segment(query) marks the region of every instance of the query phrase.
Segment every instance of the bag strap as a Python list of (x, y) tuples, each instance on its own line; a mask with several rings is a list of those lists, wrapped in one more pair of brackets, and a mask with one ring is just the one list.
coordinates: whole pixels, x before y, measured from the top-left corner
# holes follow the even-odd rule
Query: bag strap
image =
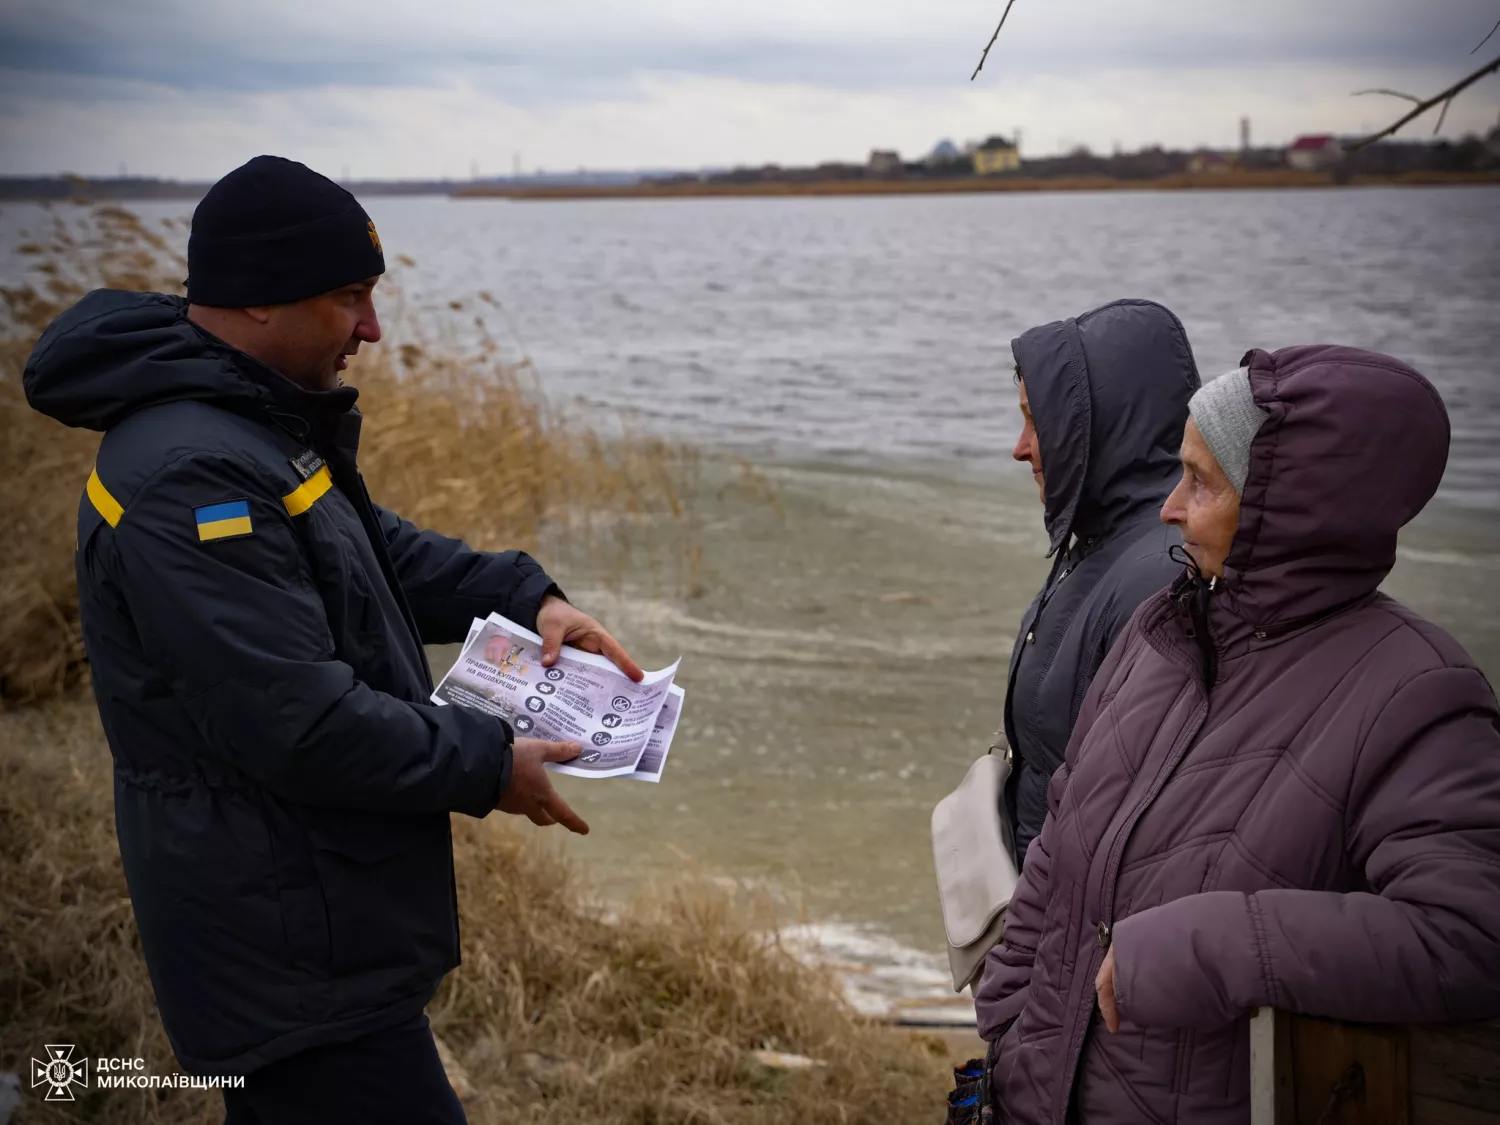
[(1008, 766), (1013, 766), (1013, 752), (1005, 732), (1003, 722), (993, 735), (986, 753), (990, 755), (998, 753), (1002, 756)]

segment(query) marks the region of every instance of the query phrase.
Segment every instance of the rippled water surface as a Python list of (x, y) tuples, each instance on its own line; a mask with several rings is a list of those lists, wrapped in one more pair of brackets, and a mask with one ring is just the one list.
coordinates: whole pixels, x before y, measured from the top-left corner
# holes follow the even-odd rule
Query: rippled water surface
[(503, 201), (375, 201), (386, 243), (417, 259), (420, 291), (487, 289), (505, 302), (550, 387), (698, 440), (864, 463), (886, 457), (994, 463), (1013, 441), (1008, 341), (1026, 328), (1124, 296), (1159, 299), (1183, 318), (1205, 378), (1229, 369), (1250, 348), (1337, 342), (1389, 352), (1419, 367), (1444, 393), (1454, 420), (1454, 452), (1444, 491), (1448, 500), (1500, 509), (1500, 187), (1331, 191), (1169, 192), (883, 198), (514, 203)]

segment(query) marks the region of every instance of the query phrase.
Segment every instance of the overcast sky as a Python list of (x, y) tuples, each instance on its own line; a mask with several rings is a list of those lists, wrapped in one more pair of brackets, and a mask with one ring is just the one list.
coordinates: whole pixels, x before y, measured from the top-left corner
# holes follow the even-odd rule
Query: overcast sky
[[(1240, 116), (1250, 116), (1257, 143), (1282, 143), (1303, 132), (1355, 132), (1385, 124), (1403, 110), (1398, 100), (1348, 95), (1370, 85), (1434, 94), (1483, 61), (1469, 53), (1500, 16), (1498, 0), (1019, 0), (978, 81), (968, 79), (1000, 13), (1000, 0), (527, 0), (14, 0), (0, 5), (0, 173), (134, 173), (211, 179), (260, 151), (291, 155), (331, 174), (364, 177), (507, 175), (517, 154), (525, 170), (617, 169), (863, 160), (871, 147), (894, 147), (911, 158), (945, 137), (958, 141), (1021, 129), (1024, 155), (1072, 147), (1235, 145)], [(1444, 134), (1489, 129), (1500, 110), (1500, 79), (1492, 75), (1453, 106)], [(1500, 34), (1484, 50), (1500, 51)]]

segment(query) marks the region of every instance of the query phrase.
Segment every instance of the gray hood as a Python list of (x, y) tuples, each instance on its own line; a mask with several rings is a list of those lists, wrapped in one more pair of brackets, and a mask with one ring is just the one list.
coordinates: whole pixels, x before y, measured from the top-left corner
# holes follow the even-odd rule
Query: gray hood
[(1039, 444), (1046, 485), (1045, 521), (1053, 554), (1066, 544), (1070, 535), (1091, 537), (1107, 535), (1162, 504), (1180, 474), (1178, 455), (1189, 399), (1201, 383), (1182, 323), (1165, 307), (1147, 300), (1118, 300), (1080, 316), (1034, 328), (1012, 341), (1012, 351), (1026, 386)]

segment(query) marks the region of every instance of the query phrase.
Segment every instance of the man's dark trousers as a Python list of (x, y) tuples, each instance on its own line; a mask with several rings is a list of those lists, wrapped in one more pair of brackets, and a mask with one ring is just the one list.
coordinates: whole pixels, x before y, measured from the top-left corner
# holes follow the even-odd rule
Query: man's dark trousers
[(467, 1118), (442, 1066), (425, 1013), (404, 1024), (345, 1043), (317, 1048), (273, 1063), (247, 1076), (243, 1089), (223, 1091), (227, 1114), (225, 1125), (465, 1125)]

